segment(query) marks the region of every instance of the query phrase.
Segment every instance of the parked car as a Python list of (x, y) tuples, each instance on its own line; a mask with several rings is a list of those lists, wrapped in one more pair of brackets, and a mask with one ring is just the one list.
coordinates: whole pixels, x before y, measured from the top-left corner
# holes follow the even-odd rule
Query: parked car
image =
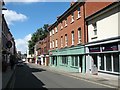
[(17, 64), (17, 66), (24, 66), (24, 64), (22, 60), (19, 60)]

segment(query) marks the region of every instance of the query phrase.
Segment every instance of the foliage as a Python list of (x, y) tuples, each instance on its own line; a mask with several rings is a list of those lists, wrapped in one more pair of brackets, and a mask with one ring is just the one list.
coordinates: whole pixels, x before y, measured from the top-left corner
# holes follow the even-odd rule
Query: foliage
[(39, 40), (43, 40), (45, 37), (46, 39), (46, 37), (48, 34), (49, 33), (48, 28), (49, 25), (48, 24), (44, 24), (43, 28), (36, 29), (38, 30), (32, 34), (31, 40), (28, 41), (29, 53), (29, 54), (33, 54), (34, 52), (34, 47), (37, 41), (38, 43)]

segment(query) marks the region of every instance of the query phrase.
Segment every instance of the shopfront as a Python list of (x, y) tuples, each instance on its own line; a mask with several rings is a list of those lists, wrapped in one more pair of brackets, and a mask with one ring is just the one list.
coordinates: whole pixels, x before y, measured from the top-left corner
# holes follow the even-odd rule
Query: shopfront
[(88, 51), (88, 53), (86, 55), (86, 65), (87, 63), (86, 68), (86, 72), (89, 73), (93, 73), (93, 66), (97, 66), (96, 67), (98, 71), (98, 72), (112, 74), (118, 75), (119, 73), (119, 64), (120, 54), (118, 46), (119, 46), (117, 42), (115, 43), (111, 43), (98, 45), (90, 46), (87, 47)]

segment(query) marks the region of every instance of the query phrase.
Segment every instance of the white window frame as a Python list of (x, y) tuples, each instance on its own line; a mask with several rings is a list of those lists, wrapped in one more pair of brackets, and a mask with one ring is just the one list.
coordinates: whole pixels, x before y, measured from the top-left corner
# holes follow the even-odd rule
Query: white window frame
[(74, 45), (74, 31), (71, 32), (72, 36), (72, 45)]
[(56, 46), (57, 48), (58, 46), (58, 42), (57, 38), (55, 42)]
[(54, 40), (52, 41), (53, 45), (52, 45), (54, 49)]
[(61, 31), (63, 28), (63, 24), (62, 26), (63, 22), (61, 22)]
[(68, 44), (68, 38), (66, 33), (65, 38), (65, 46), (69, 45)]
[(55, 30), (57, 34), (58, 30), (57, 26), (56, 25)]
[(50, 43), (50, 48), (52, 48), (52, 40)]
[(63, 36), (61, 36), (61, 47), (63, 47)]
[(52, 31), (53, 36), (55, 33), (54, 32), (54, 28)]
[(78, 31), (78, 44), (82, 43), (81, 42), (81, 28), (79, 28)]
[(65, 20), (65, 28), (67, 25), (67, 17)]
[[(82, 11), (78, 10), (78, 15), (77, 19), (78, 19), (82, 16), (81, 15), (80, 16), (81, 12)], [(81, 7), (77, 8), (80, 9), (80, 8)]]
[(71, 17), (71, 23), (75, 22), (74, 21), (74, 12), (72, 12)]
[(96, 21), (93, 25), (94, 28), (93, 31), (94, 36), (97, 36), (97, 24)]
[(52, 31), (50, 31), (50, 36), (52, 36)]

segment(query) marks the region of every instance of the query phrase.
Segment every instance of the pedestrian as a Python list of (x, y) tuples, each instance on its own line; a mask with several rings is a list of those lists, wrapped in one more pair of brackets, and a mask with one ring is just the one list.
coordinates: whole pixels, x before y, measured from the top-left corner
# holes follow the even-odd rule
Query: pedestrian
[(11, 70), (13, 70), (15, 64), (14, 60), (14, 56), (12, 54), (10, 57), (10, 62)]

